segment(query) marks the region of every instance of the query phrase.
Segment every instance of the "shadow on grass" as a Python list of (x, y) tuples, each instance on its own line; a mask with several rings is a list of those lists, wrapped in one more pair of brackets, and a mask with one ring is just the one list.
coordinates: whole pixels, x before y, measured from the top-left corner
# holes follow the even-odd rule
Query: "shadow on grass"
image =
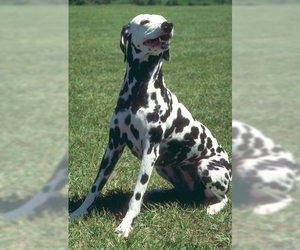
[(67, 196), (62, 195), (57, 192), (67, 185), (68, 181), (68, 154), (66, 153), (62, 158), (56, 169), (50, 179), (46, 183), (42, 189), (32, 196), (28, 198), (19, 198), (14, 195), (4, 198), (0, 199), (0, 213), (3, 213), (3, 218), (8, 220), (24, 215), (29, 215), (34, 217), (41, 214), (41, 212), (45, 210), (54, 211), (64, 210), (65, 211), (68, 206), (68, 201)]
[[(68, 200), (66, 196), (64, 195), (60, 195), (59, 193), (59, 195), (51, 197), (44, 203), (40, 206), (35, 208), (34, 210), (34, 214), (32, 214), (24, 213), (24, 215), (28, 216), (29, 220), (42, 214), (42, 212), (47, 211), (51, 212), (52, 213), (58, 213), (65, 212), (68, 206)], [(3, 214), (11, 211), (15, 209), (20, 207), (28, 202), (33, 197), (28, 197), (20, 199), (20, 198), (14, 195), (9, 197), (4, 198), (0, 198), (0, 213)]]
[[(212, 203), (216, 202), (216, 199), (205, 200), (204, 198), (196, 198), (191, 195), (184, 195), (175, 189), (166, 189), (162, 190), (154, 190), (146, 193), (144, 196), (142, 209), (148, 208), (149, 205), (153, 206), (163, 204), (177, 203), (183, 207), (189, 206), (194, 207), (198, 207), (202, 205), (207, 205), (208, 203)], [(133, 194), (132, 192), (124, 192), (118, 189), (110, 191), (104, 196), (97, 197), (93, 205), (89, 210), (89, 214), (93, 210), (101, 211), (105, 210), (113, 214), (116, 219), (120, 219), (124, 217), (128, 209), (128, 205), (131, 198)], [(72, 213), (74, 211), (83, 203), (84, 199), (78, 199), (78, 197), (74, 197), (69, 200), (69, 213)]]

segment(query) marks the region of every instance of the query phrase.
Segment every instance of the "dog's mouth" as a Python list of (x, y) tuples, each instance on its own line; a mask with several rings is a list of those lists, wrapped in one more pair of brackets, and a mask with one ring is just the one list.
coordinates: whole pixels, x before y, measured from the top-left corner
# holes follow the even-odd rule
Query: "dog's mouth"
[(165, 34), (153, 39), (149, 39), (143, 42), (144, 45), (152, 47), (162, 47), (160, 48), (165, 49), (169, 48), (172, 35), (170, 34)]

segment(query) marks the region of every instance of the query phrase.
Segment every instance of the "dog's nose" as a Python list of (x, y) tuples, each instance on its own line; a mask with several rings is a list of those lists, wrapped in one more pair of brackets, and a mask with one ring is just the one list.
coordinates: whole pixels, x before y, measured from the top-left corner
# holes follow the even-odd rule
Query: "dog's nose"
[(173, 28), (173, 23), (165, 21), (165, 23), (164, 21), (161, 25), (161, 29), (162, 28), (164, 32), (168, 33), (172, 33), (171, 32)]

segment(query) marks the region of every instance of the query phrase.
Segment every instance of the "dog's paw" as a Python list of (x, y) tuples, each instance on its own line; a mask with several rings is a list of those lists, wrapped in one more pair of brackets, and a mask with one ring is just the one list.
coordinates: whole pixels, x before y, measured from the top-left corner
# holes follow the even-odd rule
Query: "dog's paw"
[(217, 213), (221, 211), (226, 204), (227, 203), (225, 203), (221, 201), (222, 202), (220, 202), (213, 204), (209, 205), (207, 208), (207, 213), (211, 215), (217, 214)]
[(69, 215), (70, 220), (73, 220), (79, 216), (80, 215), (78, 215), (74, 212)]
[(24, 215), (30, 216), (34, 216), (35, 215), (35, 211), (34, 210), (28, 211), (23, 211), (19, 209), (15, 209), (17, 210), (13, 210), (9, 212), (3, 214), (3, 216), (2, 216), (4, 220), (10, 220), (15, 218), (16, 217)]
[(122, 223), (117, 227), (115, 231), (118, 235), (119, 236), (124, 236), (122, 237), (126, 238), (128, 237), (130, 230), (131, 232), (132, 226), (130, 224), (124, 221), (122, 221)]
[(80, 213), (75, 211), (76, 212), (74, 212), (69, 215), (70, 220), (74, 220), (75, 219), (81, 215), (87, 215), (88, 213), (89, 212), (84, 212)]
[(271, 214), (277, 211), (277, 209), (273, 206), (269, 204), (265, 205), (260, 205), (254, 208), (253, 212), (256, 214), (261, 215), (266, 215)]
[(259, 215), (265, 215), (273, 213), (268, 209), (262, 206), (258, 206), (253, 209), (253, 213)]
[(220, 206), (219, 202), (218, 204), (209, 205), (207, 209), (207, 213), (211, 215), (213, 215), (219, 212), (223, 207), (224, 206)]
[(278, 204), (268, 204), (264, 205), (260, 205), (256, 207), (255, 207), (253, 212), (256, 214), (261, 215), (265, 215), (272, 214), (282, 209), (282, 207), (280, 206), (275, 206)]
[(286, 199), (276, 202), (257, 206), (255, 207), (253, 212), (256, 214), (261, 215), (265, 215), (272, 214), (276, 212), (285, 208), (288, 204), (292, 202), (293, 199), (289, 197), (286, 198)]

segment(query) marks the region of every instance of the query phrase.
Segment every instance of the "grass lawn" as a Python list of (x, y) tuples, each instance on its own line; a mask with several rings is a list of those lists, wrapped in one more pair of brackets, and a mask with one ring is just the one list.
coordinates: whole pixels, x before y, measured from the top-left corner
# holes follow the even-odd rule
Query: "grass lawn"
[[(300, 132), (300, 117), (299, 112), (300, 104), (299, 97), (300, 89), (299, 58), (297, 54), (300, 50), (299, 39), (299, 15), (300, 5), (266, 6), (233, 7), (233, 117), (253, 125), (287, 149), (293, 153), (298, 162), (300, 162), (299, 142)], [(270, 216), (256, 216), (252, 215), (253, 206), (245, 206), (241, 209), (233, 208), (233, 248), (238, 250), (243, 249), (299, 249), (300, 221), (299, 204), (300, 190), (299, 185), (293, 195), (296, 200), (286, 209)], [(232, 194), (234, 201), (235, 193)]]
[(67, 34), (68, 18), (67, 6), (0, 6), (1, 48), (0, 56), (1, 60), (0, 73), (1, 77), (0, 92), (1, 99), (0, 110), (1, 117), (0, 142), (0, 191), (1, 195), (0, 202), (0, 248), (5, 250), (16, 249), (67, 249), (67, 186), (63, 191), (62, 201), (64, 205), (58, 212), (47, 208), (41, 216), (33, 217), (23, 216), (11, 221), (2, 220), (2, 214), (18, 207), (39, 190), (51, 176), (68, 147), (68, 38)]
[[(164, 73), (167, 86), (175, 93), (196, 118), (208, 126), (231, 156), (231, 6), (191, 7), (142, 6), (119, 5), (121, 6), (101, 6), (69, 7), (69, 71), (70, 75), (69, 82), (69, 178), (69, 210), (74, 211), (81, 203), (87, 194), (98, 171), (98, 167), (106, 147), (108, 136), (108, 126), (118, 95), (125, 71), (125, 66), (119, 44), (121, 27), (126, 24), (136, 15), (142, 13), (154, 13), (162, 15), (174, 23), (175, 33), (171, 47), (171, 63), (164, 62)], [(126, 150), (96, 203), (96, 207), (86, 219), (80, 217), (74, 222), (69, 222), (69, 249), (231, 249), (231, 208), (230, 204), (216, 216), (207, 216), (205, 206), (197, 204), (184, 204), (169, 196), (164, 197), (157, 203), (150, 197), (145, 204), (127, 241), (115, 235), (114, 230), (120, 222), (123, 214), (127, 209), (127, 202), (134, 188), (140, 162)], [(169, 184), (153, 172), (147, 191), (159, 188), (170, 188)]]

